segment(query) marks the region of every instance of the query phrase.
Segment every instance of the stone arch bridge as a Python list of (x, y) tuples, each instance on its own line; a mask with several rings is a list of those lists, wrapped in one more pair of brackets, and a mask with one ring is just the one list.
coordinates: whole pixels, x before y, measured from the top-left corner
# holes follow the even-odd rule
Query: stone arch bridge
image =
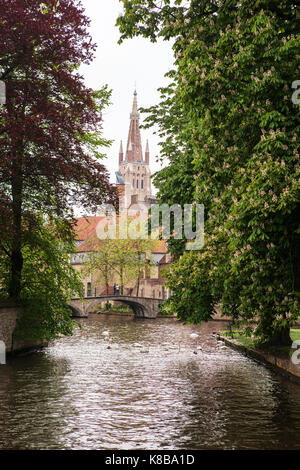
[(157, 299), (141, 297), (135, 297), (123, 295), (105, 295), (107, 296), (91, 297), (87, 297), (82, 300), (78, 299), (72, 299), (69, 304), (73, 314), (73, 317), (80, 317), (87, 318), (89, 314), (100, 302), (105, 301), (117, 301), (125, 304), (131, 307), (136, 317), (141, 318), (156, 318), (159, 312), (159, 304), (163, 302), (162, 299)]

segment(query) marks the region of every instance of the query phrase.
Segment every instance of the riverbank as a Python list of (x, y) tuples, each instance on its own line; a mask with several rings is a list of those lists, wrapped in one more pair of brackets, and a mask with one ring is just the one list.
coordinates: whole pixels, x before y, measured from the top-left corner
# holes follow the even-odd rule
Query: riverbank
[(177, 450), (245, 450), (300, 449), (300, 402), (299, 385), (270, 372), (258, 363), (217, 341), (214, 333), (228, 329), (228, 322), (210, 322), (199, 325), (184, 324), (176, 319), (138, 320), (118, 316), (92, 314), (86, 319), (80, 319), (81, 328), (76, 328), (73, 335), (54, 340), (41, 352), (18, 359), (9, 358), (5, 367), (0, 366), (0, 449), (5, 450), (105, 450), (124, 449), (131, 451), (144, 449)]
[[(248, 357), (249, 357), (268, 366), (278, 373), (288, 378), (294, 382), (300, 384), (300, 364), (297, 364), (292, 361), (292, 354), (295, 353), (296, 349), (288, 348), (281, 348), (276, 351), (274, 348), (272, 350), (260, 349), (254, 347), (251, 339), (244, 336), (237, 338), (233, 338), (225, 334), (225, 331), (220, 333), (216, 333), (217, 340), (221, 340), (227, 345), (241, 352)], [(296, 341), (296, 336), (298, 337), (299, 333), (298, 334), (291, 338)]]
[(47, 346), (47, 342), (42, 340), (38, 341), (22, 340), (16, 339), (14, 333), (18, 319), (22, 314), (22, 307), (11, 301), (2, 301), (0, 304), (0, 342), (4, 342), (6, 355), (11, 355), (23, 353), (34, 350), (38, 348)]
[(132, 317), (134, 316), (134, 312), (132, 311), (116, 311), (111, 310), (107, 311), (103, 311), (91, 312), (91, 313), (99, 315), (108, 315), (123, 316), (128, 317), (128, 316)]
[[(135, 315), (133, 311), (126, 311), (111, 310), (107, 311), (102, 311), (92, 312), (93, 314), (102, 315), (109, 315), (133, 317)], [(178, 317), (175, 315), (158, 314), (156, 318), (160, 318), (173, 319)]]

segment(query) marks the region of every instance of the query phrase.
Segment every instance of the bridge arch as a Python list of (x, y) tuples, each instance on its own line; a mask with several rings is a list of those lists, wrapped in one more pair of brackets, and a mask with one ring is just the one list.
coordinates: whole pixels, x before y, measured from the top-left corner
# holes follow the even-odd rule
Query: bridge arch
[(131, 307), (135, 316), (139, 317), (143, 317), (147, 316), (147, 307), (138, 301), (133, 298), (127, 298), (129, 297), (124, 298), (121, 296), (106, 296), (104, 297), (92, 300), (91, 301), (86, 307), (85, 313), (88, 315), (95, 306), (104, 301), (110, 301), (108, 300), (116, 301), (120, 302)]
[(156, 318), (159, 312), (159, 305), (162, 300), (149, 298), (140, 297), (124, 296), (120, 295), (116, 296), (110, 295), (90, 298), (92, 297), (86, 298), (84, 300), (76, 299), (72, 299), (69, 304), (74, 316), (77, 317), (87, 317), (93, 308), (101, 302), (111, 300), (120, 302), (127, 305), (131, 307), (133, 311), (135, 316), (141, 318)]
[(81, 309), (73, 304), (69, 303), (68, 306), (72, 312), (72, 316), (75, 317), (79, 317), (83, 316), (83, 313)]

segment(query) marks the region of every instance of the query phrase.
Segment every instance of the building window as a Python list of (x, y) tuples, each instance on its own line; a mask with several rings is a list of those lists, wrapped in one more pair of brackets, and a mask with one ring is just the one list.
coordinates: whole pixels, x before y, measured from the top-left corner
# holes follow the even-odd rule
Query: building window
[(144, 182), (145, 181), (141, 180), (141, 189), (145, 188), (144, 187)]
[(139, 181), (137, 179), (136, 183), (136, 187), (139, 188)]
[(135, 186), (135, 179), (133, 179), (133, 189)]
[(91, 297), (92, 295), (92, 287), (91, 282), (88, 282), (87, 285), (87, 297)]

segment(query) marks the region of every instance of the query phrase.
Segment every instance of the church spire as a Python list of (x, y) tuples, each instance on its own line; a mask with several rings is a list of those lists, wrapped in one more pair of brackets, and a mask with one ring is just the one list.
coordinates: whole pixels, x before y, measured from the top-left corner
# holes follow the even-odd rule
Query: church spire
[(143, 161), (143, 156), (141, 139), (139, 127), (139, 117), (137, 101), (137, 93), (135, 89), (132, 109), (132, 113), (130, 115), (130, 125), (127, 145), (126, 156), (126, 161), (130, 162), (137, 161)]
[(135, 89), (134, 93), (134, 97), (133, 104), (132, 113), (133, 115), (137, 115), (139, 116), (137, 104), (137, 93)]
[(149, 164), (150, 158), (149, 143), (147, 138), (147, 140), (145, 154), (145, 160), (146, 164), (150, 165)]
[(119, 165), (123, 160), (124, 153), (123, 150), (123, 144), (121, 139), (119, 154)]

